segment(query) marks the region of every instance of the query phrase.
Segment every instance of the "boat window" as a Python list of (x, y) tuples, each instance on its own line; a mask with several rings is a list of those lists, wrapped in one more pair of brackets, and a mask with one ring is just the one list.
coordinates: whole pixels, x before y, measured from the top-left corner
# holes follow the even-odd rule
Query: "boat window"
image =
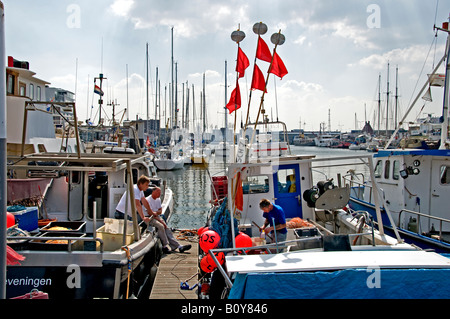
[(447, 185), (450, 184), (450, 166), (441, 166), (440, 173), (440, 180), (441, 184)]
[(386, 160), (385, 162), (384, 173), (384, 177), (385, 179), (389, 179), (390, 167), (390, 160)]
[(75, 171), (73, 172), (71, 172), (71, 183), (76, 184), (80, 184), (81, 182), (81, 172)]
[(400, 162), (397, 160), (396, 159), (393, 163), (393, 178), (394, 180), (398, 180), (400, 175), (399, 170), (400, 172)]
[(14, 94), (15, 77), (14, 75), (10, 74), (8, 74), (7, 81), (7, 93), (10, 94)]
[(269, 177), (265, 175), (262, 175), (258, 176), (249, 176), (245, 179), (243, 181), (243, 194), (263, 193), (267, 193), (269, 190)]
[(380, 178), (382, 174), (382, 161), (380, 160), (378, 160), (374, 171), (375, 177), (376, 178)]
[[(138, 170), (136, 169), (132, 169), (132, 175), (133, 181), (133, 185), (136, 184), (139, 177), (138, 176)], [(129, 171), (125, 170), (125, 184), (127, 184), (128, 172)]]
[(29, 94), (30, 92), (29, 98), (32, 100), (34, 100), (34, 84), (30, 83), (29, 86), (30, 91)]
[(296, 191), (295, 174), (295, 170), (293, 169), (281, 169), (277, 171), (278, 185), (278, 192), (281, 193), (295, 193)]
[(24, 83), (20, 82), (19, 83), (19, 95), (21, 96), (25, 96), (26, 94), (26, 85)]

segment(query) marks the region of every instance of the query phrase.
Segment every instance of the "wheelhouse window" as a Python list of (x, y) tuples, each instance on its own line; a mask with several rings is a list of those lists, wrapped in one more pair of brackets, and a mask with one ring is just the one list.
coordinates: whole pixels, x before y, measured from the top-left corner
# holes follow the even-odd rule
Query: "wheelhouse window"
[(376, 165), (374, 171), (375, 178), (380, 178), (382, 175), (382, 160), (378, 160)]
[(445, 185), (449, 185), (450, 183), (450, 166), (441, 166), (440, 173), (440, 180), (441, 184)]
[(15, 80), (15, 76), (11, 74), (8, 74), (7, 79), (7, 94), (14, 94), (14, 88)]
[(26, 85), (23, 83), (19, 83), (19, 96), (24, 96), (22, 97), (26, 96)]
[(385, 179), (389, 179), (390, 169), (390, 160), (386, 160), (385, 162), (384, 171), (384, 177)]
[(400, 172), (399, 174), (400, 170), (400, 162), (398, 160), (394, 160), (393, 165), (393, 179), (395, 180), (399, 180)]
[(34, 100), (34, 84), (30, 83), (29, 88), (30, 92), (29, 93), (29, 98), (32, 100)]
[(295, 193), (296, 191), (295, 174), (295, 170), (293, 169), (281, 169), (277, 171), (278, 185), (278, 192), (281, 193)]
[(243, 181), (243, 194), (263, 193), (267, 193), (269, 190), (269, 177), (265, 175), (261, 175), (257, 176), (249, 176), (245, 179)]

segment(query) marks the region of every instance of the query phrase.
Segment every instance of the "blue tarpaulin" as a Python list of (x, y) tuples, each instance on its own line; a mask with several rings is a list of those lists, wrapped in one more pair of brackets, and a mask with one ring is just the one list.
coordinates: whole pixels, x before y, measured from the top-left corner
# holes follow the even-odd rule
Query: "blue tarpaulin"
[(326, 272), (271, 273), (259, 273), (237, 274), (232, 288), (229, 295), (229, 299), (433, 299), (450, 298), (450, 269), (347, 269), (338, 271)]

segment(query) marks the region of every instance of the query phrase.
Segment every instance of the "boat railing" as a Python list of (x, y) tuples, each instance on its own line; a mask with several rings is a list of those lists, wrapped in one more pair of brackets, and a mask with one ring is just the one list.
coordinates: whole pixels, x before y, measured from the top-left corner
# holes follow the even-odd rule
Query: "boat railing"
[(450, 225), (450, 219), (434, 216), (414, 211), (406, 209), (402, 209), (399, 213), (398, 223), (397, 227), (400, 227), (401, 216), (403, 212), (404, 213), (411, 214), (417, 216), (417, 225), (418, 225), (416, 233), (419, 234), (420, 222), (420, 218), (424, 218), (428, 220), (434, 220), (439, 221), (439, 228), (438, 232), (439, 236), (439, 240), (442, 240), (442, 235), (443, 223), (448, 223), (446, 224)]
[[(366, 182), (364, 178), (364, 174), (360, 173), (353, 173), (345, 175), (342, 178), (344, 182), (344, 185), (349, 185), (351, 190), (355, 196), (359, 199), (364, 199), (365, 192), (366, 187), (369, 190), (368, 194), (369, 198), (364, 200), (369, 201), (367, 202), (372, 203), (373, 191), (373, 189), (371, 185), (367, 183)], [(359, 177), (357, 176), (361, 176), (361, 181), (359, 181), (355, 180), (355, 177)], [(383, 192), (382, 188), (379, 190)]]
[(44, 241), (53, 240), (67, 240), (68, 242), (68, 247), (67, 251), (71, 252), (72, 250), (72, 241), (83, 241), (87, 242), (91, 241), (95, 242), (99, 242), (100, 246), (99, 248), (99, 252), (102, 253), (104, 252), (104, 247), (103, 249), (104, 244), (102, 239), (100, 238), (88, 237), (74, 237), (66, 236), (68, 237), (56, 236), (48, 236), (44, 237), (30, 236), (9, 236), (8, 235), (7, 240), (14, 240), (18, 241), (27, 240), (46, 240)]
[[(222, 248), (217, 248), (209, 250), (209, 255), (213, 260), (219, 271), (222, 275), (228, 288), (231, 289), (233, 285), (229, 275), (227, 273), (216, 257), (216, 253), (222, 252), (226, 255), (230, 254), (235, 255), (240, 255), (269, 254), (275, 254), (283, 252), (286, 248), (290, 252), (290, 247), (297, 246), (301, 243), (304, 243), (310, 241), (317, 241), (318, 238), (322, 238), (325, 236), (334, 236), (334, 234), (330, 234), (324, 235), (318, 230), (319, 235), (291, 240), (256, 246), (248, 247)], [(372, 236), (372, 232), (363, 232), (361, 233), (356, 233), (344, 234), (350, 237), (369, 236), (368, 235)], [(309, 250), (307, 249), (301, 249), (296, 251)]]

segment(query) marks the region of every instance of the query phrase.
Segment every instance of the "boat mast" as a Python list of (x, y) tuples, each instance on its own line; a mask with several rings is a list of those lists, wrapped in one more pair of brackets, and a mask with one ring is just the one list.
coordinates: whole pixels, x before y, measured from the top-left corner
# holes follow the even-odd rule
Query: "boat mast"
[(148, 61), (148, 43), (146, 43), (146, 113), (147, 111), (146, 123), (147, 123), (145, 131), (146, 131), (148, 135), (148, 129), (149, 111), (149, 91), (148, 93), (149, 88), (149, 84), (148, 80), (149, 78)]
[(398, 114), (398, 65), (396, 68), (396, 85), (395, 102), (395, 115), (394, 126), (394, 130), (398, 129), (397, 128)]
[(172, 115), (170, 121), (171, 119), (171, 127), (173, 128), (174, 106), (174, 67), (173, 48), (173, 26), (171, 29), (171, 94), (171, 113)]
[(388, 61), (387, 76), (387, 92), (386, 109), (386, 136), (388, 136), (388, 132), (389, 126), (388, 128), (389, 116), (389, 82), (389, 63)]
[(380, 134), (380, 127), (381, 109), (381, 74), (379, 74), (379, 81), (378, 87), (379, 85), (378, 96), (378, 137)]
[(155, 137), (154, 139), (156, 142), (158, 138), (159, 140), (159, 135), (157, 138), (157, 129), (156, 125), (158, 116), (158, 67), (156, 67), (156, 84), (155, 95), (156, 93), (155, 102), (155, 118), (154, 127)]

